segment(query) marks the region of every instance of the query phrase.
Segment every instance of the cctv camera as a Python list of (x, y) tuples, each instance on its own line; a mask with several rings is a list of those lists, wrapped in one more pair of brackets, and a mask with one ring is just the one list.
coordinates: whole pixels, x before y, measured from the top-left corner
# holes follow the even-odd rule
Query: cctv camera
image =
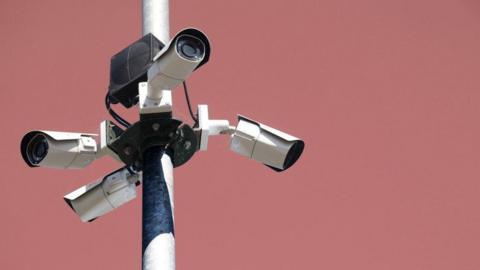
[(67, 169), (74, 168), (84, 168), (96, 158), (97, 145), (92, 136), (97, 136), (92, 134), (73, 133), (49, 131), (33, 131), (26, 134), (21, 141), (21, 155), (29, 167), (46, 167)]
[(284, 171), (293, 165), (299, 158), (304, 148), (304, 142), (299, 139), (275, 129), (255, 121), (242, 116), (238, 116), (238, 124), (231, 137), (230, 148), (232, 151), (260, 162), (268, 166), (277, 171)]
[(198, 30), (193, 28), (189, 28), (183, 30), (176, 34), (174, 38), (154, 57), (154, 63), (148, 70), (149, 90), (147, 96), (151, 99), (157, 99), (161, 98), (160, 94), (161, 90), (171, 90), (180, 84), (195, 70), (208, 61), (210, 53), (210, 47), (208, 39), (205, 34)]
[(109, 212), (132, 200), (136, 197), (136, 184), (139, 183), (139, 175), (130, 173), (128, 169), (123, 168), (106, 176), (102, 179), (93, 183), (88, 184), (66, 195), (64, 199), (68, 204), (80, 218), (84, 222), (89, 222)]

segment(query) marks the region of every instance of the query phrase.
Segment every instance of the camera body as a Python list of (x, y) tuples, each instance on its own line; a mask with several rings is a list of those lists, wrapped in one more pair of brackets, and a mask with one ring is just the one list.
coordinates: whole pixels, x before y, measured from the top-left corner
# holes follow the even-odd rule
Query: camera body
[(85, 185), (63, 197), (66, 202), (80, 218), (84, 222), (90, 222), (97, 218), (110, 212), (124, 204), (136, 198), (136, 185), (139, 184), (140, 178), (139, 174), (132, 174), (127, 168), (123, 168), (116, 171), (95, 182)]
[(97, 144), (94, 138), (95, 134), (75, 133), (51, 131), (31, 131), (24, 136), (21, 142), (21, 153), (24, 160), (29, 167), (46, 167), (64, 169), (73, 169), (84, 168), (96, 159), (97, 149)]
[(199, 30), (192, 28), (188, 28), (177, 33), (163, 49), (154, 57), (152, 66), (148, 69), (148, 83), (140, 83), (138, 88), (140, 113), (143, 115), (147, 114), (164, 113), (171, 113), (172, 109), (172, 104), (171, 91), (186, 80), (190, 74), (208, 61), (210, 53), (210, 46), (209, 41), (205, 34)]
[(152, 99), (159, 99), (158, 91), (163, 90), (172, 90), (184, 81), (195, 70), (208, 61), (210, 53), (210, 46), (209, 41), (205, 34), (199, 30), (193, 28), (189, 28), (183, 30), (176, 34), (166, 46), (157, 54), (153, 60), (154, 62), (148, 70), (148, 76), (149, 88), (154, 91), (148, 91), (148, 97)]
[(283, 171), (289, 168), (298, 160), (304, 149), (304, 141), (278, 130), (245, 117), (239, 115), (237, 127), (231, 136), (230, 149), (234, 152), (262, 163), (277, 171)]

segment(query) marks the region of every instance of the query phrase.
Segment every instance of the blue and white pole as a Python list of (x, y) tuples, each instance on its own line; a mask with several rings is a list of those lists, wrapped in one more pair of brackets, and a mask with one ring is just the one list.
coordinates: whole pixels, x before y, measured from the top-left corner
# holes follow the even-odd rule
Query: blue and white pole
[[(174, 185), (173, 176), (173, 165), (169, 153), (166, 153), (163, 147), (155, 146), (145, 150), (143, 154), (143, 167), (142, 230), (142, 270), (175, 270), (175, 250), (173, 189)], [(142, 0), (142, 15), (143, 35), (151, 33), (166, 45), (169, 41), (169, 0)]]
[(174, 231), (173, 208), (173, 166), (169, 153), (165, 152), (164, 147), (154, 146), (145, 150), (143, 154), (143, 176), (142, 221), (142, 258), (143, 270), (175, 270), (175, 244)]

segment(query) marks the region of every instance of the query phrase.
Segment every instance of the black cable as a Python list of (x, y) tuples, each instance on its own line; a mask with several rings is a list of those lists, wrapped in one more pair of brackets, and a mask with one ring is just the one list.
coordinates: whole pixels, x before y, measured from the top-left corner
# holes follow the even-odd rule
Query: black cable
[(192, 110), (189, 97), (188, 92), (187, 86), (185, 81), (184, 80), (183, 85), (184, 91), (187, 103), (191, 118), (193, 119), (195, 123), (194, 127), (198, 126), (198, 117), (195, 116)]
[(124, 119), (114, 111), (111, 107), (111, 103), (109, 95), (109, 93), (108, 92), (105, 98), (105, 105), (107, 110), (114, 119), (120, 124), (126, 128), (130, 127), (131, 125), (129, 122)]
[(129, 123), (117, 114), (111, 107), (111, 102), (109, 98), (109, 97), (108, 93), (105, 100), (105, 103), (107, 110), (110, 114), (118, 123), (127, 128), (129, 127)]

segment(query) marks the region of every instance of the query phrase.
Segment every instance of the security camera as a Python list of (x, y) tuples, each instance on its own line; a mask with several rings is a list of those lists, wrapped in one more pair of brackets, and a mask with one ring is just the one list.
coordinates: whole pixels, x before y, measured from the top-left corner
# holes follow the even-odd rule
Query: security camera
[(21, 153), (24, 160), (29, 167), (46, 167), (68, 169), (84, 168), (96, 158), (97, 146), (96, 142), (93, 138), (94, 134), (73, 133), (50, 131), (33, 131), (26, 134), (21, 141)]
[(195, 70), (207, 62), (209, 58), (210, 50), (209, 40), (203, 32), (193, 28), (189, 28), (183, 30), (176, 34), (173, 38), (154, 58), (154, 62), (148, 70), (148, 74), (149, 90), (147, 96), (152, 99), (157, 99), (161, 98), (160, 94), (161, 90), (171, 90), (180, 84)]
[[(193, 71), (208, 62), (210, 51), (210, 47), (208, 39), (205, 34), (198, 30), (193, 28), (188, 28), (180, 31), (166, 46), (154, 36), (152, 34), (148, 34), (123, 49), (111, 58), (110, 70), (109, 101), (115, 104), (119, 102), (127, 108), (129, 108), (139, 102), (141, 106), (151, 100), (158, 105), (160, 98), (163, 98), (162, 102), (169, 104), (170, 94), (166, 91), (174, 89), (179, 84), (183, 82)], [(139, 83), (149, 81), (148, 94), (147, 90), (143, 96), (139, 88)]]
[(304, 148), (304, 142), (297, 138), (268, 126), (242, 116), (238, 116), (238, 124), (231, 136), (230, 149), (234, 152), (262, 163), (277, 171), (284, 171), (293, 165), (299, 158)]
[(108, 213), (126, 203), (132, 200), (136, 197), (136, 185), (139, 184), (139, 174), (133, 173), (126, 168), (122, 168), (93, 183), (88, 184), (66, 195), (64, 199), (66, 202), (80, 218), (84, 222), (90, 222), (99, 217)]

